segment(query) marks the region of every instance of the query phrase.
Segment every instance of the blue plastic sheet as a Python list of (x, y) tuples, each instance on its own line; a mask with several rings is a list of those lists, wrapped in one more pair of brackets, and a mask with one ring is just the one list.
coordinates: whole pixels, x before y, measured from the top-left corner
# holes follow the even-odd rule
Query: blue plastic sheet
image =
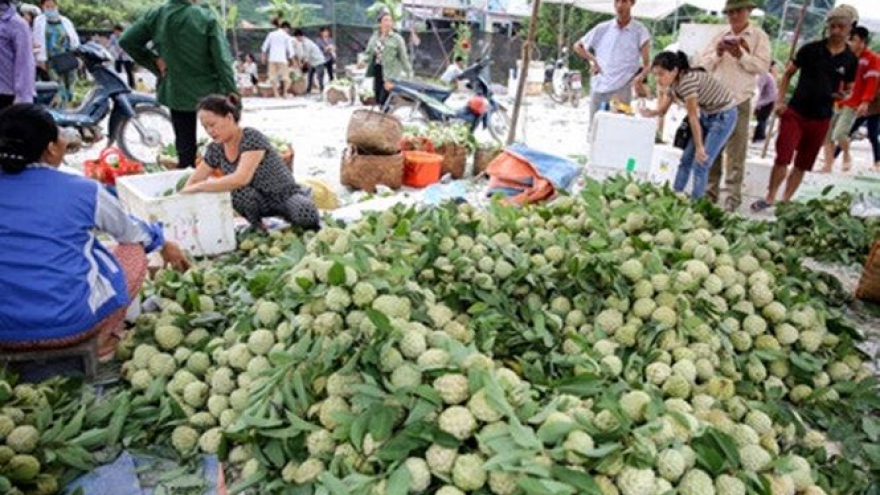
[[(143, 485), (138, 473), (157, 470), (156, 466), (157, 462), (162, 463), (162, 471), (167, 471), (176, 467), (175, 462), (142, 456), (133, 456), (125, 450), (114, 462), (99, 467), (89, 473), (82, 475), (71, 483), (65, 488), (64, 495), (72, 495), (79, 488), (84, 495), (152, 495), (155, 487)], [(216, 456), (203, 456), (203, 474), (206, 486), (205, 495), (218, 495), (217, 486), (220, 464)]]

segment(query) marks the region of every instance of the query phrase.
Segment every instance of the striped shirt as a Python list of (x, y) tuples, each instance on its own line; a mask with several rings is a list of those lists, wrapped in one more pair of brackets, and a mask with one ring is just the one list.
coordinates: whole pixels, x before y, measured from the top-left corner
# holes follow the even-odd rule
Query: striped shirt
[(712, 114), (727, 110), (736, 106), (736, 101), (732, 93), (717, 80), (707, 72), (699, 70), (693, 70), (681, 74), (670, 90), (671, 95), (684, 102), (690, 97), (696, 96), (700, 110), (705, 113)]

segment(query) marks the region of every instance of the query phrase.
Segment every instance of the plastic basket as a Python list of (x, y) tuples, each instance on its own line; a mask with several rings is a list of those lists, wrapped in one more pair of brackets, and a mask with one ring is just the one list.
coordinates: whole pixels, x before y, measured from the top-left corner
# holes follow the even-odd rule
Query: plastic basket
[(422, 188), (439, 181), (441, 175), (442, 165), (444, 157), (438, 154), (420, 151), (408, 151), (404, 153), (404, 172), (403, 183), (411, 187)]

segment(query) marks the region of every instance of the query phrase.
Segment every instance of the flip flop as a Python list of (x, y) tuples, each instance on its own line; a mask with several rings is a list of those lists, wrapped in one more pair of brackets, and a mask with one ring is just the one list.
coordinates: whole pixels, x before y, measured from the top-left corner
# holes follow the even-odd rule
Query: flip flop
[(751, 204), (750, 209), (754, 212), (759, 212), (772, 207), (772, 204), (763, 199), (759, 199)]

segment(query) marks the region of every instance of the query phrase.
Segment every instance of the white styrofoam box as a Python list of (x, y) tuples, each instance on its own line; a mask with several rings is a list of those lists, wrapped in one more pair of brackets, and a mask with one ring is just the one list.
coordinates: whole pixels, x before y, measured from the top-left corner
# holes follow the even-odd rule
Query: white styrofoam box
[(169, 188), (174, 188), (179, 180), (192, 171), (181, 170), (122, 177), (117, 180), (117, 192), (122, 203), (132, 215), (150, 222), (162, 222), (164, 229), (165, 238), (178, 244), (184, 249), (197, 256), (214, 255), (231, 251), (237, 248), (234, 229), (234, 215), (230, 193), (207, 193), (163, 195)]
[(756, 197), (764, 197), (767, 193), (768, 188), (773, 166), (773, 159), (767, 158), (750, 157), (746, 159), (742, 191), (745, 196)]
[(657, 124), (655, 119), (651, 119), (608, 112), (597, 112), (593, 119), (590, 137), (590, 156), (587, 167), (601, 167), (615, 169), (622, 172), (626, 171), (627, 163), (631, 158), (635, 163), (634, 172), (647, 176), (651, 167)]
[(683, 151), (673, 146), (665, 145), (657, 145), (654, 149), (651, 169), (648, 175), (648, 180), (653, 183), (658, 185), (669, 184), (671, 188), (674, 181)]

